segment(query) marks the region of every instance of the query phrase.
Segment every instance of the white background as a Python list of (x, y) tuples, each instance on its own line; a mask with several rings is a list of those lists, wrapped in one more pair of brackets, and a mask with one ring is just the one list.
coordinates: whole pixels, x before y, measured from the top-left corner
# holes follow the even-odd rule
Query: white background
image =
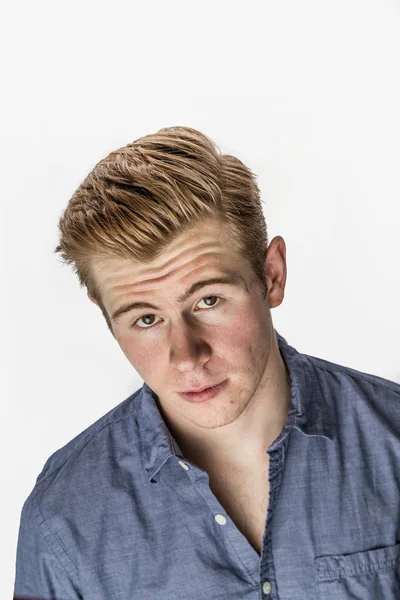
[(269, 236), (282, 235), (287, 245), (288, 276), (284, 303), (271, 312), (275, 327), (296, 350), (400, 382), (399, 345), (400, 253), (399, 218), (400, 114), (400, 11), (398, 2), (387, 0), (218, 1), (70, 2), (10, 2), (0, 18), (1, 82), (1, 187), (0, 204), (2, 329), (0, 367), (2, 433), (1, 438), (1, 597), (11, 597), (20, 510), (48, 456), (141, 386), (142, 382), (108, 331), (99, 309), (90, 303), (72, 271), (62, 266), (53, 251), (58, 242), (57, 222), (72, 193), (97, 162), (113, 150), (162, 127), (181, 125), (194, 127), (210, 136), (224, 152), (235, 154), (259, 176)]

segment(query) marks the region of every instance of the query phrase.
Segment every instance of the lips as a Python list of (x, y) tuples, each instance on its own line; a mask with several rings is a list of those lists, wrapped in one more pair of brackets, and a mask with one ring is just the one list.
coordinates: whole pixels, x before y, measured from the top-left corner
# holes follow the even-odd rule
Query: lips
[(218, 384), (214, 385), (210, 387), (203, 389), (203, 391), (193, 392), (180, 392), (179, 395), (185, 400), (191, 403), (196, 403), (194, 404), (205, 402), (212, 399), (221, 393), (225, 389), (228, 384), (229, 380), (227, 379)]
[(189, 390), (184, 391), (183, 393), (199, 393), (214, 386), (220, 385), (217, 383), (215, 384), (209, 384), (205, 386), (198, 388), (196, 388)]

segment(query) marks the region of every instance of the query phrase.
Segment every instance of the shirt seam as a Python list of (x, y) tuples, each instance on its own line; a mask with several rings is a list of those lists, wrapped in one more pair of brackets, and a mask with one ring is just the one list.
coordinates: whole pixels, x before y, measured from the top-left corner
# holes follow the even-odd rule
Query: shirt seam
[[(39, 530), (41, 535), (64, 570), (70, 578), (75, 576), (78, 581), (79, 579), (77, 566), (62, 543), (57, 534), (52, 531), (37, 501), (35, 500), (36, 508), (42, 520), (38, 522), (39, 526)], [(53, 546), (55, 540), (62, 551), (66, 556), (68, 560), (64, 563), (61, 559), (58, 552), (56, 552)], [(74, 568), (74, 573), (72, 573), (69, 567), (69, 563)], [(42, 526), (43, 524), (46, 531), (44, 531)]]
[[(70, 454), (66, 457), (64, 461), (56, 465), (50, 470), (45, 473), (39, 475), (40, 480), (37, 480), (35, 486), (36, 489), (52, 474), (62, 467), (79, 452), (83, 450), (91, 441), (107, 427), (117, 423), (128, 418), (133, 416), (129, 413), (125, 415), (120, 417), (116, 420), (112, 420), (105, 423), (101, 428), (90, 434), (88, 438), (81, 440), (78, 446), (72, 450)], [(129, 412), (133, 409), (130, 407)], [(62, 451), (61, 447), (58, 451)]]
[[(359, 371), (352, 373), (354, 370), (349, 367), (341, 366), (339, 365), (335, 368), (328, 366), (324, 366), (317, 363), (313, 361), (313, 364), (317, 369), (335, 374), (343, 374), (356, 381), (357, 378), (367, 382), (377, 387), (382, 386), (398, 395), (400, 398), (400, 391), (393, 388), (393, 386), (400, 386), (398, 383), (389, 381), (388, 383), (384, 378), (377, 375), (359, 372)], [(380, 380), (378, 381), (373, 380), (376, 376)]]

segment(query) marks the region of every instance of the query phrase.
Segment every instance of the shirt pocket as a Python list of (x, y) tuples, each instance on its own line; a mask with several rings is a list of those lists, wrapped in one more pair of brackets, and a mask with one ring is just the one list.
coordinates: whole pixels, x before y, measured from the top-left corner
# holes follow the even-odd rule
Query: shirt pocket
[(314, 559), (317, 593), (318, 600), (369, 600), (383, 599), (388, 600), (398, 600), (400, 596), (400, 542), (396, 545), (343, 555), (334, 555), (317, 557)]

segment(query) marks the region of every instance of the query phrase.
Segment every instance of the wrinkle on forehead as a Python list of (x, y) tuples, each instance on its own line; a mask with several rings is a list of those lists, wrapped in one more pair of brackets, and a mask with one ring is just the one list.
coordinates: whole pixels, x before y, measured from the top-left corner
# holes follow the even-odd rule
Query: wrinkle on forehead
[(125, 294), (135, 292), (150, 291), (174, 278), (177, 272), (182, 272), (179, 281), (190, 275), (195, 271), (206, 267), (210, 269), (237, 268), (237, 258), (232, 253), (232, 249), (214, 238), (204, 241), (204, 235), (198, 235), (199, 243), (193, 246), (193, 240), (185, 240), (171, 250), (163, 254), (152, 263), (146, 265), (126, 259), (111, 258), (103, 260), (94, 270), (105, 297), (109, 296), (108, 301), (113, 304)]
[(127, 265), (138, 268), (137, 275), (144, 271), (148, 272), (154, 270), (158, 271), (168, 267), (169, 263), (191, 254), (208, 247), (213, 248), (218, 252), (226, 250), (230, 253), (234, 250), (232, 246), (232, 240), (227, 231), (219, 221), (213, 220), (208, 225), (197, 227), (192, 229), (173, 241), (168, 249), (164, 251), (150, 263), (145, 264), (141, 262), (124, 258), (108, 256), (94, 258), (92, 264), (93, 270), (99, 274), (110, 266), (118, 269), (118, 265)]
[[(203, 256), (211, 254), (220, 255), (224, 254), (222, 246), (215, 242), (210, 243), (204, 242), (195, 247), (191, 247), (179, 253), (175, 249), (174, 256), (165, 253), (153, 261), (152, 263), (146, 264), (127, 259), (117, 258), (104, 259), (101, 263), (94, 267), (94, 271), (101, 279), (105, 283), (112, 280), (114, 275), (122, 275), (128, 271), (135, 269), (135, 277), (139, 279), (142, 274), (161, 277), (172, 268), (173, 271), (191, 262), (195, 264), (203, 260)], [(205, 249), (196, 256), (195, 255), (202, 247)]]
[[(197, 270), (202, 269), (207, 266), (209, 270), (214, 269), (220, 269), (220, 263), (216, 262), (211, 263), (208, 261), (196, 259), (195, 261), (189, 261), (183, 265), (179, 265), (175, 269), (171, 270), (167, 273), (161, 275), (150, 277), (148, 272), (148, 276), (141, 279), (135, 277), (135, 281), (132, 283), (123, 283), (112, 286), (112, 290), (124, 292), (124, 289), (133, 288), (138, 292), (149, 291), (156, 287), (168, 282), (169, 280), (174, 278), (175, 273), (178, 271), (184, 271), (184, 275), (179, 278), (179, 282), (186, 277), (193, 274)], [(184, 269), (188, 265), (192, 265), (190, 269)], [(211, 255), (215, 253), (207, 253)]]

